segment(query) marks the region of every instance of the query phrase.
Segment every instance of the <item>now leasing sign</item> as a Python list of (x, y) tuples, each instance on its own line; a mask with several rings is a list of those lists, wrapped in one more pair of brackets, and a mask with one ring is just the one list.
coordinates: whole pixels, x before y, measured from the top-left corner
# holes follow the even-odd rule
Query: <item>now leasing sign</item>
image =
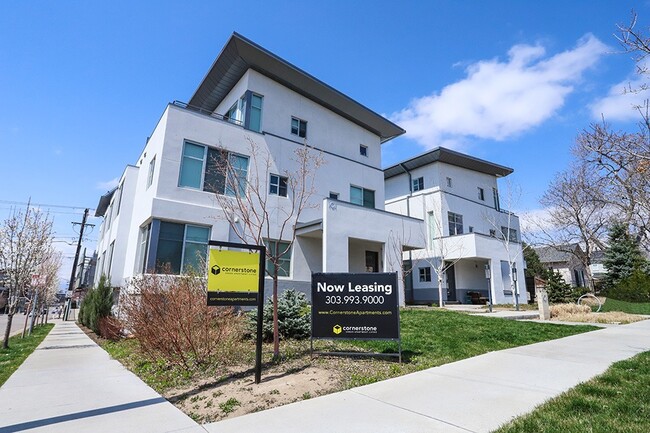
[(257, 305), (257, 299), (259, 290), (260, 272), (260, 255), (253, 252), (211, 249), (209, 258), (208, 281), (208, 305), (222, 306), (237, 305)]
[(399, 339), (399, 310), (397, 274), (393, 273), (314, 273), (312, 277), (312, 338), (333, 339)]

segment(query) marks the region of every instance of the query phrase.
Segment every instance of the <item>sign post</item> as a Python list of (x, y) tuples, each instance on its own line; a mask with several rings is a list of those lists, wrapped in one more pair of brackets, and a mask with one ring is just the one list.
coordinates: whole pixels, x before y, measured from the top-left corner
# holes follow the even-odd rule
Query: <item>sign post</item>
[[(209, 241), (209, 246), (219, 248), (210, 248), (209, 255), (207, 295), (207, 306), (257, 306), (257, 327), (255, 373), (255, 384), (261, 383), (263, 311), (264, 295), (264, 277), (266, 250), (264, 246), (215, 241)], [(232, 248), (240, 251), (228, 250), (222, 248)]]
[(398, 356), (401, 363), (401, 346), (397, 273), (313, 273), (312, 278), (312, 339), (337, 339), (390, 340), (398, 341), (398, 354), (374, 354), (378, 355)]

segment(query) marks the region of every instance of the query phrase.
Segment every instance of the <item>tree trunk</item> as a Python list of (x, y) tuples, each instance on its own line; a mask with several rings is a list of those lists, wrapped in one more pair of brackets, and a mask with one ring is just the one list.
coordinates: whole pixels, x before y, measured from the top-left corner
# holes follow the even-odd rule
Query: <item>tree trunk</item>
[(279, 347), (279, 338), (278, 315), (278, 269), (276, 264), (273, 279), (273, 335), (274, 359), (278, 358), (280, 354)]
[(8, 313), (7, 316), (7, 322), (3, 343), (3, 349), (8, 349), (9, 345), (8, 344), (9, 337), (13, 319), (14, 313)]
[(440, 272), (438, 275), (438, 280), (439, 300), (439, 307), (442, 308), (444, 304), (443, 302), (443, 298), (442, 277)]

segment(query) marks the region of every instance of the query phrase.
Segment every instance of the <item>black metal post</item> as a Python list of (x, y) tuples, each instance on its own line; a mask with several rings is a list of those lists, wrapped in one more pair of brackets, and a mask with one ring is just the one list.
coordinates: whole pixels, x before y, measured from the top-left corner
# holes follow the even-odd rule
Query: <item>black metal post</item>
[(491, 271), (489, 263), (485, 265), (485, 275), (487, 280), (488, 286), (488, 296), (489, 308), (489, 312), (492, 312), (492, 306), (491, 285)]
[(261, 381), (262, 359), (263, 325), (264, 290), (264, 283), (266, 255), (266, 249), (263, 245), (259, 251), (260, 256), (259, 261), (259, 278), (258, 301), (257, 324), (256, 354), (255, 369), (255, 383), (259, 384)]

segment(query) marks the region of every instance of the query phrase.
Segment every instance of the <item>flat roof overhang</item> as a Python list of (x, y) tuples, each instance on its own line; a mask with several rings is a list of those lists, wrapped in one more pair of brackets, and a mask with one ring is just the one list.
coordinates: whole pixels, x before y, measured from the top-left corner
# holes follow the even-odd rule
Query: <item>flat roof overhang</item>
[(405, 133), (404, 129), (302, 70), (235, 32), (224, 47), (189, 101), (189, 105), (206, 111), (213, 112), (248, 69), (252, 69), (334, 112), (380, 137), (382, 143)]

